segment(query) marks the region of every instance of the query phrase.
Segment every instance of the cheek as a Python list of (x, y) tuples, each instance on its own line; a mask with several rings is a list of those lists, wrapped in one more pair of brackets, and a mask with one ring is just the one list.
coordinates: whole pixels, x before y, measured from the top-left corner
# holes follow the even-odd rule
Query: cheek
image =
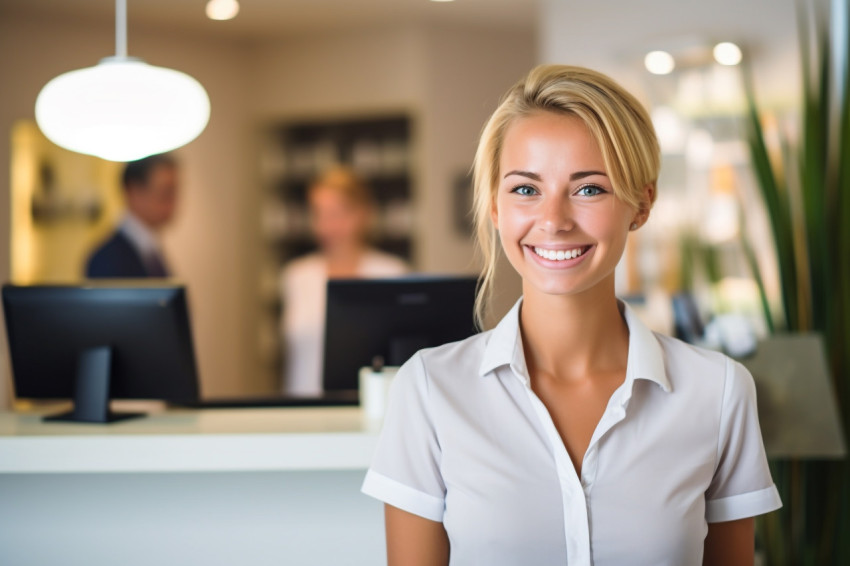
[(503, 250), (510, 263), (516, 268), (521, 264), (523, 255), (522, 242), (532, 229), (534, 222), (528, 211), (518, 207), (503, 203), (499, 203), (498, 212), (495, 225), (498, 230), (498, 236)]
[(348, 235), (348, 236), (357, 234), (360, 230), (360, 223), (358, 217), (348, 215), (344, 219), (340, 224), (341, 231)]
[(585, 210), (577, 210), (575, 219), (584, 230), (602, 240), (610, 240), (615, 241), (625, 239), (632, 214), (614, 202), (611, 207), (589, 207)]
[(506, 208), (502, 202), (497, 202), (494, 208), (492, 218), (493, 224), (498, 232), (504, 246), (504, 243), (510, 232), (511, 224), (511, 213)]
[(324, 212), (317, 212), (312, 217), (312, 222), (313, 228), (319, 235), (326, 235), (333, 232), (336, 223), (332, 217)]
[(504, 237), (509, 233), (516, 232), (525, 221), (523, 212), (519, 207), (513, 206), (508, 199), (498, 198), (495, 204), (493, 212), (493, 219), (494, 225)]

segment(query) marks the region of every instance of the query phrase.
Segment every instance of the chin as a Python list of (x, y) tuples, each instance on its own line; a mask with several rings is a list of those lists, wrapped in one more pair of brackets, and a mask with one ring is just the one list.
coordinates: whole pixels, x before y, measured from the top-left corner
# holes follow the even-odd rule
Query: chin
[[(543, 295), (554, 296), (579, 296), (609, 287), (608, 280), (613, 281), (613, 271), (608, 276), (597, 279), (591, 279), (587, 277), (575, 276), (564, 277), (552, 276), (543, 276), (539, 274), (523, 277), (523, 289), (525, 293), (529, 291)], [(613, 283), (609, 286), (613, 289)]]
[(574, 281), (557, 281), (550, 278), (546, 280), (541, 280), (538, 278), (531, 278), (523, 277), (523, 289), (526, 294), (530, 291), (536, 293), (545, 295), (560, 296), (575, 295), (587, 290), (588, 286), (584, 284)]

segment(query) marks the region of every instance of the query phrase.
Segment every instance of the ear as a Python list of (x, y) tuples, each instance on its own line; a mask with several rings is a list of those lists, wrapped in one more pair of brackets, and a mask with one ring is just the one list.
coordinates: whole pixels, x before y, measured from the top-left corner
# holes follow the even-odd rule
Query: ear
[(497, 204), (494, 198), (491, 205), (491, 209), (490, 214), (492, 223), (494, 228), (498, 231), (498, 211)]
[(632, 230), (635, 230), (644, 224), (648, 220), (656, 189), (654, 183), (649, 183), (643, 187), (641, 200), (640, 201), (639, 207), (634, 216), (632, 226), (636, 226)]

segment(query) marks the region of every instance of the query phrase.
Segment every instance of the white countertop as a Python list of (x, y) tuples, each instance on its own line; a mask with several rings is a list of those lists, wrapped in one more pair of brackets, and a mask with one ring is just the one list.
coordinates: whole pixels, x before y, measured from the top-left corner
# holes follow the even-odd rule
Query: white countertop
[(17, 413), (0, 411), (0, 473), (77, 473), (275, 471), (367, 469), (377, 441), (377, 427), (364, 425), (359, 408), (277, 408), (168, 410), (140, 418), (104, 425), (41, 422), (41, 412)]

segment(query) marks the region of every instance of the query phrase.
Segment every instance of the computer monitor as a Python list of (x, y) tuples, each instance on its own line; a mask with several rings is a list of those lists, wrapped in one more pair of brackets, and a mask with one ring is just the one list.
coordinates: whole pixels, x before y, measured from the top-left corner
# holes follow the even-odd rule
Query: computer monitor
[(198, 381), (185, 290), (182, 286), (143, 285), (133, 286), (101, 284), (93, 286), (3, 286), (2, 297), (10, 350), (16, 397), (35, 399), (71, 399), (75, 405), (73, 411), (45, 419), (104, 423), (142, 415), (110, 412), (109, 399), (151, 399), (190, 403), (198, 400)]
[(359, 368), (372, 365), (375, 356), (381, 356), (386, 364), (393, 366), (401, 365), (417, 351), (421, 349), (467, 338), (476, 332), (473, 314), (477, 278), (473, 277), (409, 277), (398, 279), (368, 280), (332, 280), (328, 281), (324, 353), (323, 386), (325, 391), (357, 390)]

